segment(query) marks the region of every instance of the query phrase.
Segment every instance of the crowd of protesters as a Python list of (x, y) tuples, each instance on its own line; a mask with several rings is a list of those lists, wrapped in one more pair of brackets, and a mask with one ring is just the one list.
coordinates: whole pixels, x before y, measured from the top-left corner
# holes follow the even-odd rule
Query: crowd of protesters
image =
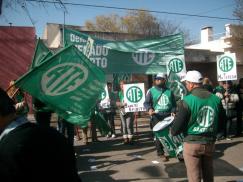
[[(97, 134), (97, 118), (104, 120), (109, 128), (108, 132), (102, 133), (108, 138), (116, 139), (117, 135), (115, 124), (115, 115), (119, 116), (120, 120), (120, 129), (124, 144), (134, 144), (134, 112), (125, 112), (126, 103), (124, 101), (124, 84), (128, 83), (124, 80), (119, 81), (120, 89), (117, 93), (114, 92), (112, 83), (108, 82), (107, 85), (109, 97), (109, 107), (104, 108), (100, 107), (98, 101), (90, 116), (89, 122), (88, 126), (76, 126), (63, 118), (58, 116), (58, 122), (57, 129), (62, 134), (67, 137), (67, 144), (58, 136), (54, 141), (61, 142), (73, 147), (75, 138), (79, 140), (82, 138), (84, 145), (88, 145), (90, 137), (92, 142), (99, 142)], [(190, 77), (184, 82), (187, 89), (193, 95), (192, 97), (213, 98), (217, 106), (212, 104), (215, 108), (219, 107), (219, 100), (226, 115), (225, 119), (220, 118), (217, 122), (218, 128), (222, 128), (222, 130), (213, 130), (217, 132), (214, 139), (219, 140), (225, 139), (230, 141), (234, 137), (242, 136), (242, 121), (243, 99), (243, 78), (240, 79), (238, 84), (234, 85), (232, 81), (221, 81), (215, 88), (208, 77), (200, 78), (202, 80), (190, 80)], [(191, 98), (187, 101), (188, 96), (183, 99), (184, 105), (176, 102), (172, 90), (166, 87), (166, 82), (167, 76), (161, 72), (154, 77), (154, 86), (149, 89), (146, 95), (144, 105), (150, 118), (148, 120), (152, 129), (158, 122), (171, 115), (175, 116), (175, 124), (172, 128), (172, 134), (178, 134), (178, 132), (185, 132), (181, 127), (186, 123), (188, 124), (191, 112), (188, 105), (185, 110), (185, 105), (191, 104)], [(10, 89), (7, 90), (8, 98), (2, 89), (1, 92), (4, 103), (1, 103), (1, 119), (11, 115), (8, 124), (14, 123), (14, 130), (20, 126), (22, 127), (29, 123), (26, 119), (29, 109), (24, 93), (21, 89), (15, 88), (14, 81), (10, 81)], [(53, 111), (49, 109), (47, 105), (36, 98), (33, 98), (33, 106), (34, 116), (38, 127), (30, 125), (30, 130), (37, 130), (40, 132), (48, 132), (51, 122), (51, 118)], [(190, 137), (184, 145), (184, 156), (188, 170), (188, 176), (191, 181), (196, 175), (197, 179), (199, 174), (193, 174), (191, 171), (193, 160), (188, 152), (191, 148), (190, 141)], [(78, 181), (76, 174), (75, 162), (72, 155), (73, 149), (65, 149), (70, 157), (69, 163), (72, 170), (68, 177), (74, 181)], [(163, 146), (159, 139), (155, 137), (155, 144), (158, 156), (162, 157), (163, 162), (168, 161), (169, 157), (164, 151)], [(2, 126), (0, 140), (0, 148), (2, 147), (3, 135), (6, 128)], [(211, 156), (214, 147), (214, 143), (207, 142), (204, 144), (212, 148), (210, 155)], [(232, 131), (232, 124), (236, 120), (236, 130)], [(204, 178), (211, 181), (212, 175), (211, 173)], [(189, 135), (199, 135), (194, 133), (188, 128)], [(12, 177), (17, 179), (21, 174), (16, 174)], [(6, 111), (4, 106), (7, 102), (9, 106)], [(20, 119), (17, 118), (21, 118), (20, 125), (15, 123)], [(88, 127), (90, 129), (91, 136), (88, 135)], [(208, 163), (207, 167), (212, 167), (212, 163)], [(57, 134), (50, 132), (51, 137)], [(6, 161), (0, 161), (1, 164), (6, 164)], [(81, 129), (82, 136), (78, 135)], [(195, 79), (200, 76), (197, 75), (193, 77)], [(6, 172), (6, 178), (10, 176)], [(5, 154), (0, 152), (0, 155), (7, 155)], [(17, 161), (11, 161), (13, 164)], [(198, 94), (195, 90), (199, 90)], [(40, 130), (36, 128), (41, 128)]]

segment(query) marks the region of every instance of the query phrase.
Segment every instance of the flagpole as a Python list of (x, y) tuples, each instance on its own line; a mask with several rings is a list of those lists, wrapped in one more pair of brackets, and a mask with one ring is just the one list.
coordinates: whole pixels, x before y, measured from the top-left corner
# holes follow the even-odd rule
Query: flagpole
[(64, 17), (63, 30), (63, 49), (65, 46), (65, 37), (64, 33), (65, 25), (65, 9), (64, 12)]

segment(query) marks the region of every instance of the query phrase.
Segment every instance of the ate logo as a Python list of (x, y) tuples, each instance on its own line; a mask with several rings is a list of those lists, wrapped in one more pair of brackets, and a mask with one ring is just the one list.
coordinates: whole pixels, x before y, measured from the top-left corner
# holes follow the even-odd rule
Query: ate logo
[(166, 108), (169, 103), (169, 99), (167, 95), (163, 94), (162, 95), (159, 100), (158, 102), (158, 106), (159, 104), (162, 108)]
[(143, 97), (143, 93), (141, 89), (140, 88), (136, 86), (133, 86), (131, 87), (127, 90), (126, 95), (127, 98), (130, 102), (135, 103), (139, 102), (142, 98)]
[(172, 146), (168, 140), (165, 136), (161, 137), (159, 139), (163, 144), (166, 148), (166, 150), (170, 151), (168, 152), (173, 151), (173, 147)]
[(213, 109), (214, 108), (212, 108), (209, 106), (203, 106), (199, 111), (198, 115), (197, 116), (197, 122), (199, 125), (200, 126), (206, 128), (210, 127), (213, 123), (215, 113)]
[(155, 57), (155, 54), (153, 53), (133, 53), (132, 55), (132, 59), (135, 60), (133, 61), (140, 65), (147, 65), (151, 63)]
[(101, 94), (101, 100), (104, 100), (106, 98), (106, 94), (107, 95), (105, 90), (103, 90)]
[(174, 58), (170, 60), (168, 66), (170, 71), (175, 72), (173, 73), (178, 73), (182, 71), (183, 69), (183, 61), (182, 60), (177, 58)]
[(46, 95), (53, 96), (62, 95), (71, 92), (77, 88), (85, 82), (88, 76), (88, 69), (81, 64), (73, 63), (65, 63), (63, 64), (59, 64), (51, 68), (45, 73), (43, 75), (41, 81), (41, 85), (42, 89)]
[(219, 66), (220, 70), (224, 72), (228, 72), (228, 71), (232, 70), (233, 66), (234, 66), (234, 62), (231, 57), (226, 56), (222, 57), (219, 61)]

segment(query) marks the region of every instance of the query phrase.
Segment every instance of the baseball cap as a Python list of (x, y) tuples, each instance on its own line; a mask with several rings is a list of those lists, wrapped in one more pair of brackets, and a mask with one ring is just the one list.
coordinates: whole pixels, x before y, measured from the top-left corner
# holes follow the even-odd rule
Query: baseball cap
[(202, 75), (201, 74), (201, 73), (195, 70), (191, 71), (188, 71), (186, 75), (181, 81), (188, 81), (194, 83), (202, 83), (203, 79)]
[(164, 73), (158, 73), (155, 77), (155, 79), (163, 78), (166, 79), (166, 74)]

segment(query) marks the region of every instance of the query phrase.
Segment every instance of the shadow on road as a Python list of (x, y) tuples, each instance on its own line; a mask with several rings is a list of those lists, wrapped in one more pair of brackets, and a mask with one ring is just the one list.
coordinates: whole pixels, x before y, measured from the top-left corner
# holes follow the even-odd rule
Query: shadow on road
[(223, 156), (224, 156), (224, 152), (225, 150), (234, 146), (242, 143), (242, 141), (238, 141), (232, 142), (234, 141), (228, 142), (221, 141), (221, 143), (216, 143), (215, 148), (215, 152), (214, 156), (215, 158), (219, 158)]
[[(224, 160), (220, 159), (215, 159), (214, 162), (214, 176), (243, 176), (243, 172), (229, 163)], [(179, 162), (177, 163), (169, 164), (165, 164), (165, 170), (168, 174), (168, 177), (171, 178), (185, 178), (187, 177), (185, 164), (183, 162)], [(180, 182), (182, 182), (181, 180)]]
[(134, 137), (134, 144), (132, 145), (125, 145), (123, 144), (123, 140), (121, 137), (113, 139), (108, 139), (108, 140), (104, 137), (103, 137), (101, 142), (91, 143), (90, 143), (86, 146), (82, 145), (78, 146), (75, 146), (75, 150), (77, 154), (83, 154), (82, 150), (83, 151), (87, 148), (89, 149), (88, 153), (91, 154), (100, 153), (110, 151), (118, 151), (132, 149), (139, 148), (143, 148), (144, 146), (149, 147), (155, 146), (154, 145), (153, 140), (151, 137), (151, 132), (149, 131), (146, 131), (142, 132), (138, 132), (138, 135)]

